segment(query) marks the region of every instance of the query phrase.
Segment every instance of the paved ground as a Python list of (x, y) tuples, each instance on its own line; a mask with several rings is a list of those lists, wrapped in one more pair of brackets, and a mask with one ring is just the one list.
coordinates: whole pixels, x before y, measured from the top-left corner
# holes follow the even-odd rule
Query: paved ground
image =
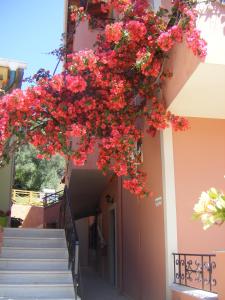
[(118, 291), (115, 289), (108, 283), (103, 279), (99, 277), (99, 275), (91, 269), (89, 268), (82, 268), (81, 273), (81, 283), (82, 287), (81, 287), (83, 291), (82, 300), (129, 300), (126, 297), (119, 295)]

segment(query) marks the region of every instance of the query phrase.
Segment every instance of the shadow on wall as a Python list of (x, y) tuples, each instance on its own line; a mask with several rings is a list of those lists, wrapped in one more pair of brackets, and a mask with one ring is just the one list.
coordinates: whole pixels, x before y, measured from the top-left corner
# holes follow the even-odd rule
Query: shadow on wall
[(39, 207), (22, 205), (13, 204), (12, 208), (11, 209), (11, 216), (17, 218), (21, 218), (23, 221), (21, 228), (41, 228), (43, 227), (44, 219), (44, 209), (43, 207)]

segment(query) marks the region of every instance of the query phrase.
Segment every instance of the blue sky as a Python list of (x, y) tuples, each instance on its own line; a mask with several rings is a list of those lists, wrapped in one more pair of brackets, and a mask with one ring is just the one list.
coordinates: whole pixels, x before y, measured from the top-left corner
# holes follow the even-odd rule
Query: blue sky
[[(56, 65), (57, 61), (56, 57), (45, 54), (59, 47), (61, 35), (64, 30), (64, 0), (0, 0), (0, 58), (7, 58), (26, 62), (28, 66), (24, 76), (25, 77), (32, 75), (39, 69), (42, 67), (51, 71), (53, 71)], [(60, 70), (59, 66), (58, 73)]]

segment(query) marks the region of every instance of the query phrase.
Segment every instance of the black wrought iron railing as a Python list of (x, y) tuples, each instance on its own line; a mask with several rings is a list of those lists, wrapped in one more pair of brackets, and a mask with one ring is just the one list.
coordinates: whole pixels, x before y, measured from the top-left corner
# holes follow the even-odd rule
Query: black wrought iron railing
[(174, 265), (174, 283), (178, 284), (207, 291), (216, 293), (216, 280), (214, 276), (214, 271), (216, 267), (215, 256), (217, 255), (211, 254), (195, 254), (177, 253), (173, 253)]
[[(78, 290), (80, 278), (79, 277), (79, 242), (77, 234), (74, 220), (72, 212), (71, 203), (67, 186), (65, 189), (53, 194), (46, 195), (43, 199), (43, 205), (46, 209), (46, 213), (51, 207), (51, 206), (57, 203), (60, 203), (59, 214), (55, 212), (56, 213), (54, 222), (56, 223), (55, 226), (57, 228), (61, 228), (65, 230), (65, 234), (67, 243), (69, 257), (68, 258), (68, 267), (72, 272), (75, 294), (75, 300), (78, 296)], [(48, 229), (49, 225), (49, 216), (45, 214), (45, 224)]]
[(74, 220), (71, 207), (71, 202), (69, 196), (69, 194), (67, 188), (65, 188), (61, 204), (59, 222), (59, 226), (60, 228), (64, 228), (66, 237), (69, 257), (68, 262), (68, 267), (71, 271), (72, 272), (75, 294), (75, 299), (77, 299), (78, 295), (79, 279), (80, 281), (79, 274), (79, 242), (77, 234)]
[(59, 192), (47, 194), (43, 197), (43, 205), (44, 207), (48, 207), (61, 201), (63, 197), (64, 193), (64, 190), (60, 190)]

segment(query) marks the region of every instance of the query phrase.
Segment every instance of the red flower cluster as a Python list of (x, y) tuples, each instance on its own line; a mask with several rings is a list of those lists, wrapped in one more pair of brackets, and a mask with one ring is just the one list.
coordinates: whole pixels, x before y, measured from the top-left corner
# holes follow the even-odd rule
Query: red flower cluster
[(147, 32), (147, 30), (145, 24), (139, 21), (133, 20), (132, 20), (128, 22), (127, 21), (126, 28), (128, 31), (129, 35), (129, 39), (133, 42), (138, 42), (144, 39)]
[(123, 32), (122, 31), (123, 27), (123, 23), (122, 22), (118, 22), (110, 25), (107, 25), (105, 29), (105, 34), (107, 42), (115, 42), (113, 43), (118, 44), (122, 37)]
[[(108, 0), (106, 9), (115, 9), (119, 11), (119, 21), (107, 25), (104, 32), (98, 38), (96, 50), (81, 51), (68, 55), (64, 72), (51, 78), (44, 78), (39, 80), (36, 86), (31, 87), (24, 91), (16, 90), (2, 98), (0, 102), (0, 156), (6, 160), (9, 147), (16, 147), (25, 141), (31, 143), (39, 149), (40, 153), (39, 158), (46, 157), (59, 153), (79, 165), (83, 165), (86, 161), (89, 154), (93, 153), (95, 147), (99, 147), (97, 167), (105, 173), (110, 170), (119, 176), (126, 176), (123, 186), (136, 195), (142, 196), (146, 194), (145, 185), (145, 175), (142, 171), (142, 163), (137, 143), (142, 137), (143, 131), (137, 124), (140, 119), (144, 120), (147, 125), (147, 130), (153, 137), (158, 130), (162, 130), (171, 124), (175, 130), (183, 130), (188, 127), (187, 120), (173, 115), (166, 110), (163, 100), (157, 96), (162, 83), (169, 74), (164, 69), (164, 62), (170, 49), (185, 38), (193, 53), (201, 57), (205, 57), (205, 43), (201, 38), (195, 28), (196, 14), (186, 6), (184, 2), (176, 1), (172, 11), (181, 18), (168, 19), (168, 14), (163, 17), (146, 8), (146, 2), (141, 0), (136, 1), (126, 0)], [(73, 11), (72, 19), (77, 20), (75, 13), (84, 16), (82, 8)], [(75, 136), (73, 144), (69, 141)]]

